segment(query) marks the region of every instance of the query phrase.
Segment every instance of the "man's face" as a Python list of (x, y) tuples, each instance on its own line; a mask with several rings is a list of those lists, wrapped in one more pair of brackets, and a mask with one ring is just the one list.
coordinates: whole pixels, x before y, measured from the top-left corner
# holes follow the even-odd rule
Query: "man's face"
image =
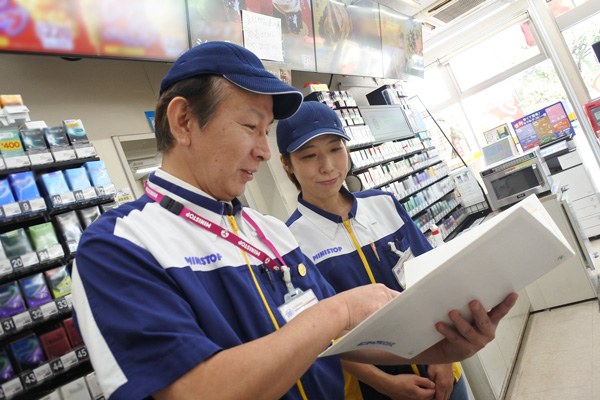
[(197, 123), (192, 133), (192, 140), (188, 160), (195, 185), (218, 200), (228, 201), (244, 193), (246, 183), (252, 180), (259, 167), (260, 162), (270, 159), (270, 152), (267, 137), (273, 121), (273, 96), (253, 93), (239, 88), (233, 85), (227, 85), (227, 94), (217, 107), (214, 115), (204, 129), (200, 130)]

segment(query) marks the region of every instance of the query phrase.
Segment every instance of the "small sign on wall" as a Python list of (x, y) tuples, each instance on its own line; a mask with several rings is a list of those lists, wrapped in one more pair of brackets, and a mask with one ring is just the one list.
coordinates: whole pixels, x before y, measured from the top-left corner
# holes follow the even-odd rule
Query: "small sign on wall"
[(145, 114), (152, 128), (153, 132), (155, 132), (155, 111), (145, 111)]
[(283, 57), (281, 19), (251, 12), (242, 9), (242, 23), (243, 29), (244, 47), (257, 55), (260, 59), (278, 61), (283, 62)]

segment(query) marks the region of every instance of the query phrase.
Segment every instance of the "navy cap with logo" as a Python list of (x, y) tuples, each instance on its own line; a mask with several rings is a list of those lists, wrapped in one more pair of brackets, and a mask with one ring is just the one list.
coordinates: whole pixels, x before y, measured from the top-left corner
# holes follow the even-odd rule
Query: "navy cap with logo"
[(350, 140), (350, 138), (345, 132), (337, 113), (325, 104), (317, 101), (308, 101), (303, 103), (297, 113), (287, 119), (278, 122), (276, 132), (278, 149), (280, 153), (291, 153), (297, 150), (306, 143), (315, 137), (328, 134), (338, 135), (346, 140)]
[(261, 61), (255, 54), (241, 46), (226, 42), (208, 42), (192, 48), (180, 56), (171, 67), (161, 82), (160, 95), (173, 84), (184, 79), (203, 74), (210, 74), (219, 75), (241, 88), (255, 93), (273, 95), (273, 112), (275, 120), (287, 118), (296, 112), (303, 99), (302, 93), (297, 89), (284, 83), (265, 69)]

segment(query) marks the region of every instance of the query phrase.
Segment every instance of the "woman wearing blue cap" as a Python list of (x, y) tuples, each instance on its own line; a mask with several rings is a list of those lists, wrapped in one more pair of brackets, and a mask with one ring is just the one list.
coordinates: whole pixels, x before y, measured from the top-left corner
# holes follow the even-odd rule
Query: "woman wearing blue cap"
[[(173, 399), (231, 399), (342, 400), (344, 395), (340, 357), (317, 357), (328, 345), (398, 294), (380, 284), (336, 294), (303, 252), (283, 222), (242, 206), (237, 197), (244, 193), (246, 183), (252, 180), (261, 163), (271, 158), (267, 138), (273, 120), (287, 118), (296, 112), (302, 101), (301, 93), (268, 73), (252, 52), (231, 43), (211, 42), (190, 49), (175, 62), (161, 83), (155, 123), (158, 147), (163, 153), (162, 167), (149, 177), (144, 196), (104, 214), (83, 233), (73, 268), (73, 302), (76, 319), (104, 394), (110, 400)], [(515, 302), (514, 294), (489, 313), (477, 302), (470, 303), (476, 323), (470, 324), (455, 310), (449, 314), (457, 329), (440, 322), (435, 327), (447, 338), (418, 356), (423, 360), (459, 360), (474, 354), (493, 338), (497, 323)], [(359, 352), (344, 357), (374, 361), (373, 352)], [(382, 363), (408, 361), (385, 355), (374, 358)], [(290, 303), (290, 299), (303, 299), (302, 308)]]
[[(290, 179), (300, 191), (297, 210), (286, 223), (298, 241), (303, 252), (310, 257), (338, 293), (358, 286), (378, 282), (398, 291), (404, 290), (399, 273), (405, 260), (430, 250), (431, 246), (406, 212), (392, 194), (376, 190), (351, 193), (342, 186), (348, 171), (349, 161), (345, 141), (350, 139), (344, 131), (336, 113), (325, 104), (315, 101), (303, 102), (299, 111), (290, 118), (279, 122), (277, 129), (277, 141), (283, 165)], [(354, 390), (353, 398), (376, 399), (406, 399), (467, 400), (467, 395), (459, 364), (387, 366), (377, 366), (344, 362), (344, 369), (360, 380), (360, 392), (348, 385), (347, 391)]]

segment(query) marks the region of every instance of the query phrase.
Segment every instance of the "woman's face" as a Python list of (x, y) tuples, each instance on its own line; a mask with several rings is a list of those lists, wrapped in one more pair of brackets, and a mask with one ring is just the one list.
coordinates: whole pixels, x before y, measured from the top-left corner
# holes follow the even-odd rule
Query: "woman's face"
[(318, 203), (337, 195), (346, 177), (348, 170), (348, 153), (342, 138), (336, 135), (330, 134), (316, 137), (296, 151), (290, 154), (291, 165), (287, 167), (295, 176), (300, 184), (304, 200), (310, 203)]

